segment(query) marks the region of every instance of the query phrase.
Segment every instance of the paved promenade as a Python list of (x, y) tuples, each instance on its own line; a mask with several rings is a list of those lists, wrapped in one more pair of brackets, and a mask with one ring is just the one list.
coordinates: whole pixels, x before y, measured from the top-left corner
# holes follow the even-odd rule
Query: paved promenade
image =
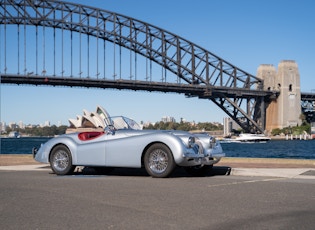
[(0, 229), (30, 229), (138, 229), (149, 229), (153, 230), (168, 229), (178, 230), (205, 229), (221, 230), (232, 229), (249, 229), (262, 230), (294, 229), (305, 230), (314, 229), (315, 197), (314, 191), (315, 179), (315, 160), (256, 159), (252, 158), (224, 158), (206, 177), (191, 177), (181, 168), (177, 168), (169, 179), (152, 178), (142, 169), (116, 169), (108, 175), (95, 175), (93, 170), (85, 169), (68, 176), (54, 176), (48, 164), (40, 164), (34, 161), (31, 155), (6, 155), (0, 154), (0, 201), (1, 205), (0, 216)]
[[(249, 176), (260, 176), (277, 177), (292, 178), (315, 179), (315, 160), (291, 159), (282, 159), (260, 158), (233, 158), (225, 157), (217, 164), (216, 164), (214, 169), (217, 171), (222, 171), (226, 170), (226, 175)], [(31, 155), (27, 154), (23, 155), (9, 154), (0, 154), (0, 170), (19, 171), (28, 171), (51, 170), (47, 165), (38, 163), (33, 159)]]

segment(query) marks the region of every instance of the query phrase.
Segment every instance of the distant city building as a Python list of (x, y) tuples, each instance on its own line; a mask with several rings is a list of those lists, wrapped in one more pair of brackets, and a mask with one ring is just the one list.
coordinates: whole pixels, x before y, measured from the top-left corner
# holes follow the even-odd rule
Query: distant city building
[(223, 120), (224, 132), (224, 136), (230, 136), (231, 134), (232, 126), (232, 122), (231, 122), (229, 117), (224, 117)]
[(151, 125), (153, 126), (157, 123), (155, 122), (151, 123), (153, 122), (144, 122), (142, 123), (143, 127), (149, 127)]
[(4, 122), (0, 122), (0, 132), (2, 133), (6, 131), (6, 123)]
[(174, 117), (169, 116), (166, 116), (162, 117), (161, 121), (165, 123), (168, 122), (174, 122), (175, 124), (176, 121)]
[(214, 122), (211, 124), (217, 125), (215, 126), (219, 127), (223, 124), (219, 122)]
[(232, 135), (234, 130), (237, 130), (241, 128), (233, 119), (229, 117), (225, 117), (223, 120), (224, 132), (223, 136), (230, 136)]
[(17, 124), (14, 122), (10, 122), (8, 126), (10, 129), (14, 129), (18, 128)]
[(20, 120), (18, 124), (19, 128), (24, 129), (25, 127), (24, 123), (21, 121)]

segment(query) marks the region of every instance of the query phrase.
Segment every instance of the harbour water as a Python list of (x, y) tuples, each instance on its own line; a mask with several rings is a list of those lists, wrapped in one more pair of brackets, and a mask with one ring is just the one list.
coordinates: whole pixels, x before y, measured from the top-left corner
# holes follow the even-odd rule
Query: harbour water
[(38, 147), (43, 143), (47, 142), (50, 138), (46, 137), (22, 137), (20, 138), (1, 138), (1, 154), (32, 154), (32, 148), (34, 147)]
[(227, 157), (237, 157), (260, 158), (277, 158), (300, 159), (315, 159), (315, 140), (272, 140), (266, 143), (222, 143), (222, 147)]
[[(222, 147), (227, 157), (237, 157), (260, 158), (279, 158), (302, 159), (315, 159), (315, 140), (272, 140), (266, 143), (222, 143)], [(1, 154), (31, 154), (33, 147), (39, 147), (41, 143), (47, 142), (50, 138), (46, 137), (23, 137), (19, 138), (1, 138)]]

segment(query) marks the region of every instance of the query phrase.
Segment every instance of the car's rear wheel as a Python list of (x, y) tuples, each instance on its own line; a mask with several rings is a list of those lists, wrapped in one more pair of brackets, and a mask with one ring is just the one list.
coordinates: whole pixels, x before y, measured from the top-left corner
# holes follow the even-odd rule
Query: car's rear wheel
[(51, 153), (50, 158), (50, 164), (53, 171), (55, 173), (58, 175), (65, 175), (73, 173), (75, 166), (72, 165), (72, 159), (71, 154), (69, 150), (66, 146), (62, 145), (55, 146)]
[(212, 170), (213, 166), (214, 165), (206, 165), (202, 166), (201, 165), (197, 166), (185, 167), (186, 173), (187, 171), (190, 175), (195, 176), (205, 176)]
[(144, 162), (145, 168), (148, 174), (149, 174), (153, 177), (161, 178), (168, 177), (173, 171), (176, 165), (172, 154), (169, 148), (165, 145), (161, 143), (156, 143), (149, 147), (146, 152), (144, 158)]

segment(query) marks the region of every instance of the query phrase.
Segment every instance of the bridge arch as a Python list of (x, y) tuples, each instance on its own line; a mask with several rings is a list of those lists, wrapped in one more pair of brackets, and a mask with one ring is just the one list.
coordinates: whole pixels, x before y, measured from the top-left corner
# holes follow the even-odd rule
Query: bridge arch
[(136, 19), (112, 12), (97, 8), (59, 1), (46, 0), (42, 1), (20, 0), (1, 0), (0, 13), (0, 25), (18, 25), (51, 28), (83, 34), (105, 40), (138, 54), (156, 63), (177, 76), (178, 80), (175, 84), (166, 78), (162, 78), (160, 82), (127, 80), (114, 79), (114, 81), (90, 79), (89, 73), (82, 81), (81, 74), (78, 78), (60, 78), (56, 76), (48, 81), (39, 81), (38, 77), (48, 79), (45, 73), (35, 78), (25, 73), (12, 76), (12, 73), (7, 73), (5, 69), (1, 76), (2, 83), (16, 83), (64, 85), (73, 86), (127, 88), (142, 90), (185, 93), (189, 97), (197, 97), (211, 100), (237, 122), (247, 132), (264, 132), (265, 101), (275, 93), (268, 91), (263, 91), (263, 81), (237, 67), (199, 46), (179, 36), (155, 26)]

